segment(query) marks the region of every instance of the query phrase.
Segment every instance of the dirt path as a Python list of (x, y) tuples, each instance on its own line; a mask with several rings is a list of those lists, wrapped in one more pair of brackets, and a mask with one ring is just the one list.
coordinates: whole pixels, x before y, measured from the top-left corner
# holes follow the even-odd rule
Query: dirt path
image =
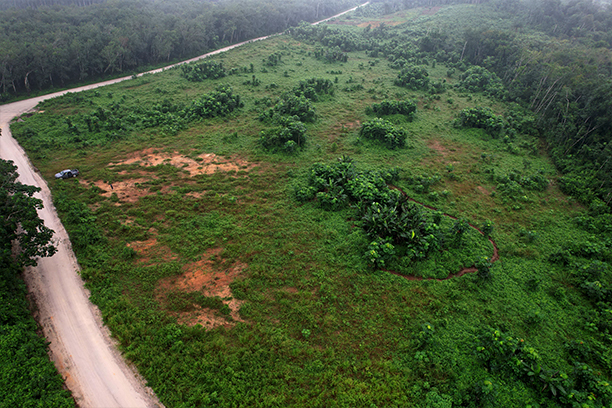
[(55, 211), (48, 186), (39, 174), (34, 171), (24, 151), (10, 135), (8, 123), (13, 116), (38, 103), (30, 100), (0, 107), (0, 125), (2, 132), (0, 139), (0, 158), (14, 161), (18, 167), (19, 179), (22, 183), (41, 187), (41, 192), (35, 195), (44, 201), (44, 208), (38, 213), (45, 225), (55, 230), (54, 241), (59, 251), (52, 257), (40, 259), (37, 267), (26, 268), (24, 276), (30, 293), (38, 309), (37, 318), (50, 345), (51, 356), (80, 407), (162, 407), (152, 392), (125, 362), (116, 348), (107, 330), (103, 325), (98, 309), (89, 302), (89, 292), (85, 289), (78, 273), (79, 269), (66, 232)]
[[(462, 276), (468, 273), (475, 273), (478, 269), (474, 266), (469, 267), (465, 267), (453, 274), (448, 275), (446, 278), (425, 278), (416, 276), (404, 275), (394, 271), (388, 270), (384, 270), (387, 272), (404, 278), (408, 280), (418, 281), (427, 280), (431, 280), (442, 281)], [(439, 210), (435, 208), (417, 201), (407, 195), (401, 188), (394, 186), (389, 187), (400, 191), (410, 201), (423, 206), (431, 210), (437, 211)], [(491, 259), (492, 263), (499, 260), (498, 247), (494, 240), (488, 237), (489, 242), (493, 245), (494, 250)], [(470, 223), (467, 223), (482, 235), (486, 235), (479, 228)], [(443, 215), (452, 219), (458, 219), (456, 217), (443, 212)]]
[[(133, 367), (128, 366), (116, 348), (107, 328), (103, 325), (99, 310), (89, 302), (89, 293), (84, 287), (79, 274), (79, 267), (66, 232), (58, 217), (52, 202), (50, 190), (40, 174), (36, 173), (26, 154), (11, 135), (9, 125), (12, 119), (33, 109), (39, 102), (71, 92), (79, 92), (125, 81), (132, 77), (123, 77), (112, 80), (46, 95), (0, 106), (0, 158), (13, 161), (18, 168), (20, 182), (40, 187), (42, 191), (35, 196), (43, 200), (44, 209), (38, 212), (47, 226), (55, 230), (54, 241), (59, 251), (52, 257), (40, 259), (36, 268), (26, 268), (24, 276), (31, 295), (38, 309), (37, 318), (50, 345), (51, 356), (77, 403), (81, 407), (127, 408), (132, 407), (163, 407), (152, 391), (144, 382)], [(266, 39), (271, 36), (265, 36), (223, 48), (177, 64), (148, 72), (157, 73), (174, 66), (215, 55), (254, 41)], [(352, 11), (356, 7), (330, 18)]]

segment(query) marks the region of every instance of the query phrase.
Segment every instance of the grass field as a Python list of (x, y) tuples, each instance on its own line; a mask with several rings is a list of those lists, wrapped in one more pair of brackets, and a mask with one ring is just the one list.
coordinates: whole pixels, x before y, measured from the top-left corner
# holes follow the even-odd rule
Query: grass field
[[(434, 406), (559, 406), (560, 401), (539, 373), (571, 373), (576, 362), (586, 363), (598, 382), (599, 402), (608, 397), (608, 347), (593, 327), (597, 310), (579, 287), (576, 269), (601, 267), (607, 273), (610, 254), (597, 234), (578, 225), (588, 210), (558, 190), (556, 171), (538, 138), (518, 133), (513, 140), (495, 138), (482, 129), (456, 127), (454, 123), (461, 110), (481, 105), (506, 116), (509, 104), (453, 87), (460, 80), (442, 63), (426, 65), (430, 80), (448, 84), (441, 95), (395, 86), (398, 73), (384, 57), (373, 58), (364, 51), (349, 51), (347, 62), (326, 63), (314, 57), (321, 45), (283, 35), (235, 49), (213, 59), (234, 75), (190, 83), (176, 69), (45, 102), (38, 111), (13, 124), (13, 132), (52, 187), (56, 205), (69, 232), (89, 289), (125, 356), (133, 362), (166, 406)], [(347, 154), (361, 171), (401, 170), (394, 184), (413, 199), (480, 228), (490, 222), (500, 259), (490, 265), (490, 276), (471, 273), (445, 280), (411, 280), (404, 277), (445, 278), (494, 254), (492, 243), (470, 226), (461, 243), (418, 260), (405, 256), (378, 268), (366, 255), (371, 241), (362, 227), (356, 202), (334, 211), (323, 208), (320, 198), (299, 202), (294, 192), (307, 184), (314, 163), (331, 164)], [(308, 78), (330, 79), (334, 95), (320, 95), (313, 104), (317, 119), (306, 123), (306, 144), (292, 153), (262, 149), (259, 133), (277, 125), (258, 119), (284, 93)], [(415, 9), (382, 18), (356, 16), (329, 24), (334, 28), (357, 32), (384, 21), (388, 30), (424, 32), (429, 26), (460, 30), (459, 14), (478, 20), (478, 7), (466, 5), (429, 9)], [(407, 133), (406, 146), (393, 150), (360, 136), (361, 125), (376, 117), (367, 108), (386, 99), (415, 101), (418, 108), (413, 120), (398, 114), (383, 117)], [(245, 105), (224, 116), (180, 122), (180, 111), (222, 84), (228, 84)], [(512, 372), (495, 356), (482, 357), (491, 339), (519, 339), (511, 357), (520, 356), (533, 374), (524, 376), (521, 365)], [(531, 178), (536, 172), (550, 181), (543, 191), (510, 188), (500, 180), (512, 173)], [(53, 173), (66, 168), (80, 168), (79, 179), (53, 181)], [(569, 262), (550, 263), (550, 255), (568, 252)], [(450, 230), (456, 221), (442, 215), (440, 229)], [(282, 55), (277, 65), (266, 65), (270, 55)], [(436, 211), (419, 206), (427, 218)], [(158, 125), (142, 126), (143, 114), (150, 121)], [(591, 253), (569, 249), (592, 247)], [(486, 13), (481, 20), (498, 21)]]

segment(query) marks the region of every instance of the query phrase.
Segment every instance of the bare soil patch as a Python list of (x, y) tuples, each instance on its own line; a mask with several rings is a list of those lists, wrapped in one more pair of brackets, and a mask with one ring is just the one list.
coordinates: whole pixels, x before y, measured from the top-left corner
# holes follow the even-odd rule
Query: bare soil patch
[(127, 244), (127, 246), (133, 249), (139, 256), (137, 262), (149, 265), (176, 260), (178, 257), (172, 250), (163, 244), (159, 244), (156, 238), (152, 238), (145, 241), (135, 241)]
[[(152, 167), (163, 164), (171, 165), (184, 171), (187, 178), (202, 174), (213, 174), (217, 172), (229, 172), (248, 171), (253, 169), (255, 165), (237, 157), (224, 158), (211, 153), (198, 155), (195, 159), (181, 155), (177, 152), (171, 153), (159, 153), (154, 147), (129, 154), (127, 158), (118, 162), (111, 163), (107, 166), (112, 169), (120, 165), (126, 165), (137, 164), (143, 168)], [(85, 178), (79, 178), (80, 183), (88, 186), (93, 184), (101, 190), (101, 195), (108, 198), (115, 194), (120, 202), (127, 202), (132, 203), (136, 202), (142, 197), (160, 192), (165, 195), (171, 191), (171, 185), (165, 185), (154, 191), (146, 183), (158, 178), (153, 174), (147, 171), (132, 170), (132, 171), (121, 170), (117, 174), (124, 176), (136, 174), (140, 177), (126, 179), (110, 183), (100, 180), (91, 181)], [(200, 198), (205, 192), (188, 194), (192, 197)]]
[(196, 157), (195, 159), (181, 155), (177, 152), (169, 153), (159, 153), (155, 148), (149, 148), (144, 150), (132, 153), (124, 160), (114, 163), (109, 164), (109, 167), (132, 164), (136, 163), (144, 167), (156, 166), (162, 164), (168, 164), (188, 172), (191, 177), (201, 174), (212, 174), (218, 171), (227, 172), (232, 171), (247, 170), (251, 169), (255, 165), (235, 156), (228, 159), (223, 158), (212, 153), (202, 154)]
[(220, 326), (228, 328), (233, 327), (236, 321), (244, 321), (239, 314), (240, 307), (244, 302), (234, 298), (231, 292), (230, 285), (248, 266), (241, 262), (236, 262), (230, 265), (217, 264), (214, 259), (222, 252), (223, 248), (212, 248), (205, 253), (200, 261), (187, 264), (183, 267), (184, 272), (180, 275), (160, 280), (157, 287), (157, 299), (160, 304), (165, 305), (168, 294), (178, 290), (188, 292), (201, 291), (204, 296), (211, 297), (220, 297), (230, 309), (231, 319), (227, 319), (216, 310), (202, 307), (194, 304), (192, 310), (181, 312), (168, 312), (176, 317), (179, 323), (191, 326), (199, 324), (208, 329)]
[[(135, 179), (131, 179), (110, 183), (99, 180), (92, 183), (103, 191), (100, 195), (110, 198), (114, 192), (120, 201), (133, 203), (138, 201), (142, 197), (151, 194), (148, 187), (139, 185), (151, 180), (150, 179), (142, 178)], [(164, 193), (168, 191), (168, 186), (159, 190)]]
[(485, 195), (490, 195), (490, 192), (488, 190), (481, 186), (477, 186), (476, 189), (481, 193)]
[(445, 157), (450, 153), (449, 149), (442, 145), (440, 141), (438, 140), (434, 140), (429, 143), (428, 142), (428, 147), (433, 150)]

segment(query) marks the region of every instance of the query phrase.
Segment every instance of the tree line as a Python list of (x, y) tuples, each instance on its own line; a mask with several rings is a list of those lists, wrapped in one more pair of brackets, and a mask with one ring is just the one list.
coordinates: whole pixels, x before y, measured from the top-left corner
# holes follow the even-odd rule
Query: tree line
[[(337, 13), (359, 3), (353, 0), (307, 1), (255, 0), (228, 0), (199, 2), (186, 0), (175, 0), (160, 2), (119, 0), (111, 2), (94, 3), (80, 7), (65, 5), (68, 1), (49, 1), (54, 4), (50, 7), (43, 0), (37, 8), (21, 8), (13, 7), (0, 11), (0, 101), (5, 101), (15, 94), (65, 85), (75, 82), (96, 79), (108, 75), (131, 71), (143, 66), (192, 57), (221, 46), (282, 31), (303, 21), (314, 21)], [(12, 0), (1, 4), (28, 5), (28, 1)]]
[[(74, 407), (74, 403), (69, 392), (63, 389), (63, 381), (47, 354), (46, 340), (37, 334), (39, 328), (31, 314), (25, 285), (20, 276), (23, 265), (36, 265), (36, 256), (51, 256), (56, 250), (50, 242), (53, 231), (44, 226), (36, 211), (42, 207), (42, 201), (32, 196), (39, 188), (22, 184), (17, 181), (17, 168), (12, 161), (0, 160), (0, 379), (0, 406), (61, 407)], [(18, 242), (21, 249), (18, 255), (13, 254), (13, 242)]]

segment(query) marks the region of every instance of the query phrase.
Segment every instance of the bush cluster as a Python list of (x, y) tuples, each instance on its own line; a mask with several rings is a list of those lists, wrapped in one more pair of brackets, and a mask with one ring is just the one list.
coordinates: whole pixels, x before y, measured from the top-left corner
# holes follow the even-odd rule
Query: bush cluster
[(390, 149), (400, 148), (405, 146), (407, 137), (407, 133), (402, 129), (397, 127), (390, 122), (380, 118), (376, 118), (363, 123), (359, 135), (367, 139), (380, 141)]
[(320, 207), (329, 210), (341, 210), (350, 206), (356, 210), (359, 223), (371, 241), (365, 254), (372, 265), (379, 267), (391, 264), (401, 258), (410, 261), (424, 260), (432, 251), (441, 250), (450, 246), (456, 247), (462, 245), (462, 237), (471, 227), (465, 219), (457, 220), (446, 232), (440, 227), (443, 213), (426, 211), (422, 206), (411, 202), (398, 190), (390, 188), (388, 184), (399, 178), (398, 170), (376, 171), (363, 171), (358, 169), (350, 157), (344, 156), (335, 164), (316, 164), (311, 167), (307, 185), (296, 189), (295, 196), (298, 201), (303, 202), (315, 199)]
[(499, 99), (503, 99), (507, 96), (507, 92), (500, 78), (494, 73), (481, 66), (475, 65), (467, 69), (460, 77), (460, 81), (458, 87), (469, 92), (482, 92), (486, 95)]
[(260, 120), (273, 120), (278, 116), (296, 116), (301, 122), (311, 122), (315, 120), (316, 114), (313, 104), (308, 98), (303, 95), (297, 96), (292, 93), (286, 93), (279, 98), (274, 106), (261, 114), (259, 117)]
[(395, 81), (396, 85), (408, 88), (414, 90), (429, 90), (430, 82), (429, 75), (425, 67), (421, 66), (411, 66), (403, 67)]
[(282, 150), (288, 153), (292, 153), (298, 148), (302, 147), (305, 142), (306, 127), (299, 119), (296, 115), (291, 117), (278, 117), (278, 126), (274, 128), (265, 130), (261, 132), (259, 141), (262, 147), (271, 150)]
[(456, 120), (456, 125), (460, 127), (481, 128), (486, 130), (490, 135), (495, 136), (500, 135), (505, 126), (504, 119), (500, 116), (494, 114), (490, 108), (478, 106), (474, 108), (467, 108), (462, 110)]
[[(545, 364), (536, 349), (528, 345), (522, 338), (506, 334), (497, 329), (490, 328), (482, 332), (478, 337), (476, 351), (478, 358), (490, 374), (499, 375), (504, 381), (509, 377), (514, 377), (544, 396), (551, 397), (561, 406), (574, 407), (604, 407), (612, 403), (612, 386), (597, 372), (587, 363), (575, 361), (572, 370), (569, 374)], [(576, 355), (576, 350), (585, 349), (584, 344), (574, 342), (567, 345)]]
[(203, 61), (205, 62), (194, 63), (181, 65), (181, 76), (192, 82), (201, 82), (207, 79), (216, 79), (225, 77), (227, 74), (226, 70), (223, 68), (223, 64), (212, 61)]
[(293, 93), (298, 97), (303, 96), (312, 101), (317, 102), (319, 95), (327, 94), (332, 95), (334, 94), (334, 86), (332, 81), (328, 79), (318, 78), (311, 78), (304, 81), (300, 81), (298, 85), (293, 88)]
[(406, 116), (410, 119), (414, 118), (417, 109), (417, 105), (415, 101), (397, 101), (385, 100), (380, 103), (376, 103), (371, 106), (371, 110), (375, 113), (380, 115), (384, 115), (401, 114)]
[(314, 53), (315, 58), (329, 63), (340, 62), (348, 62), (348, 54), (342, 51), (338, 46), (334, 47), (324, 48), (318, 48)]
[(202, 118), (209, 118), (219, 116), (226, 116), (235, 110), (244, 106), (239, 95), (234, 95), (231, 86), (227, 85), (219, 85), (214, 92), (204, 95), (199, 99), (193, 101), (187, 112), (188, 112), (187, 116), (188, 120), (192, 120)]
[(282, 62), (282, 54), (279, 52), (275, 52), (267, 57), (267, 58), (263, 60), (263, 64), (266, 66), (272, 67), (276, 66)]

